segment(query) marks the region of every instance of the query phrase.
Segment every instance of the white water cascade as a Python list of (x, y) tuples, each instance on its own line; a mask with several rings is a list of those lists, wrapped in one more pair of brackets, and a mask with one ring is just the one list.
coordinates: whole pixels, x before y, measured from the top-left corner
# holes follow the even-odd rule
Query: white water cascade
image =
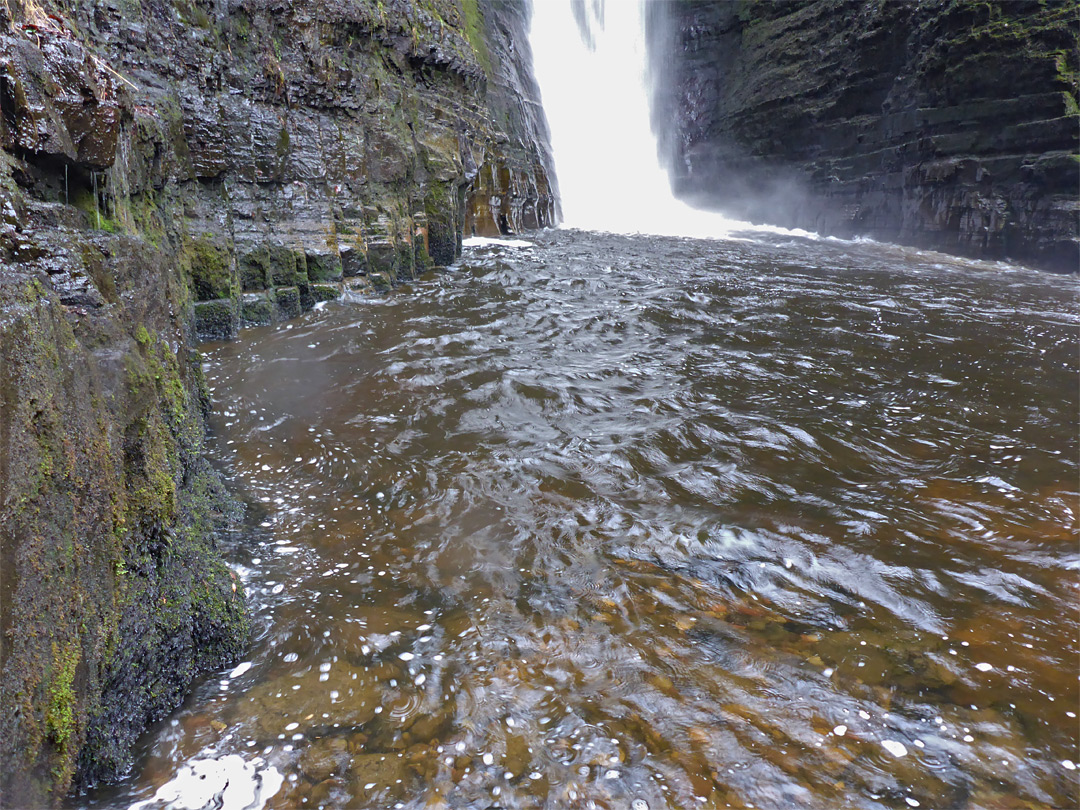
[(758, 229), (748, 223), (727, 219), (721, 214), (695, 209), (673, 197), (668, 174), (658, 160), (656, 140), (651, 127), (647, 85), (643, 3), (633, 0), (585, 0), (584, 9), (589, 16), (594, 48), (587, 46), (572, 13), (571, 0), (534, 0), (530, 41), (534, 57), (534, 67), (551, 133), (551, 140), (561, 198), (564, 226), (610, 232), (721, 238), (737, 230)]

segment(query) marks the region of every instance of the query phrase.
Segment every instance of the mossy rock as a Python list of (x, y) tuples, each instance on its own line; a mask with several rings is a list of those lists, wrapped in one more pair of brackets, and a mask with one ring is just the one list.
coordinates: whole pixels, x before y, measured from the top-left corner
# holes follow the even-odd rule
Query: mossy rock
[(423, 239), (418, 237), (414, 241), (414, 252), (415, 272), (417, 276), (432, 269), (434, 264)]
[(239, 316), (235, 299), (228, 298), (196, 302), (195, 307), (195, 321), (196, 333), (201, 340), (230, 340), (236, 337), (239, 326)]
[(340, 281), (343, 276), (343, 270), (341, 258), (336, 254), (306, 254), (307, 278), (312, 282)]
[(403, 239), (396, 242), (397, 260), (397, 268), (398, 266), (397, 278), (401, 281), (407, 281), (416, 279), (416, 268), (413, 244)]
[(433, 263), (437, 265), (448, 265), (453, 263), (459, 253), (457, 219), (456, 192), (450, 184), (437, 184), (430, 188), (425, 199), (425, 212), (428, 230), (428, 252)]
[(368, 276), (371, 286), (376, 292), (389, 292), (393, 287), (393, 283), (392, 276), (387, 273), (369, 273)]
[(484, 14), (477, 0), (462, 0), (461, 7), (463, 14), (463, 33), (476, 54), (477, 59), (485, 74), (490, 77), (492, 73), (491, 56), (484, 33), (485, 25)]
[(298, 317), (302, 312), (299, 288), (295, 287), (279, 287), (274, 292), (274, 301), (278, 319), (285, 320)]
[(281, 245), (272, 245), (267, 248), (268, 264), (268, 279), (271, 285), (288, 287), (297, 285), (301, 280), (306, 280), (307, 268), (305, 254)]
[(241, 318), (244, 324), (253, 326), (270, 324), (274, 318), (274, 304), (265, 293), (249, 293), (242, 296), (240, 311)]
[(299, 298), (301, 310), (305, 312), (310, 311), (314, 306), (316, 301), (311, 292), (311, 285), (306, 283), (302, 283), (298, 285)]
[(47, 691), (46, 726), (50, 739), (64, 752), (67, 748), (75, 731), (76, 697), (73, 691), (76, 669), (79, 659), (79, 645), (71, 641), (62, 650), (54, 640), (52, 645), (53, 659), (53, 680)]
[(361, 250), (350, 246), (346, 246), (341, 249), (340, 257), (343, 275), (345, 277), (353, 277), (366, 274), (369, 268), (368, 254)]
[(365, 295), (370, 294), (374, 291), (370, 279), (366, 276), (356, 278), (346, 279), (343, 283), (344, 290), (348, 293), (354, 295)]
[(369, 243), (367, 251), (368, 274), (384, 273), (396, 278), (398, 272), (398, 252), (395, 244), (388, 240), (377, 240)]
[(336, 300), (340, 297), (341, 293), (340, 286), (331, 284), (312, 284), (310, 287), (311, 294), (316, 302)]
[(186, 254), (188, 269), (196, 298), (200, 300), (222, 299), (230, 296), (232, 289), (231, 259), (228, 249), (216, 242), (210, 234), (204, 234), (191, 242)]
[(262, 246), (242, 256), (238, 263), (238, 267), (241, 286), (242, 290), (265, 290), (270, 286), (269, 279), (270, 255), (266, 247)]

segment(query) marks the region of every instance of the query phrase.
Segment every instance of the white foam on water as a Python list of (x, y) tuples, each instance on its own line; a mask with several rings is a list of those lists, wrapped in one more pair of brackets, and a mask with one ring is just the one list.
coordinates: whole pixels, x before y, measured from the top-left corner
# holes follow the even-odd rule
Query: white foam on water
[(219, 758), (193, 759), (183, 765), (172, 780), (161, 786), (152, 798), (133, 804), (129, 810), (200, 810), (208, 806), (223, 810), (262, 810), (270, 798), (277, 794), (284, 781), (279, 771), (260, 757), (247, 761), (236, 753)]
[(241, 676), (251, 669), (253, 662), (247, 661), (241, 663), (234, 668), (227, 676), (232, 680)]
[(904, 744), (897, 741), (889, 740), (882, 740), (881, 745), (895, 757), (902, 757), (906, 756), (908, 752), (906, 747)]
[(475, 236), (466, 238), (462, 240), (462, 247), (476, 247), (497, 246), (519, 248), (533, 247), (535, 244), (526, 240), (516, 239), (505, 239)]

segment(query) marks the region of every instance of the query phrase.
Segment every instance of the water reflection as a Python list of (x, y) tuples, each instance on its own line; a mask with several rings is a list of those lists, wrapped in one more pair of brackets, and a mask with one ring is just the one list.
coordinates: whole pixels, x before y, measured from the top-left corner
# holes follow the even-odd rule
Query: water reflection
[(456, 270), (359, 304), (333, 305), (286, 326), (247, 330), (235, 344), (210, 347), (207, 369), (216, 404), (214, 453), (251, 502), (249, 536), (235, 554), (262, 628), (248, 663), (207, 684), (151, 743), (145, 772), (106, 805), (150, 798), (190, 760), (238, 756), (282, 776), (266, 807), (1039, 808), (1077, 805), (1077, 343), (1074, 280), (962, 263), (899, 249), (775, 237), (773, 244), (623, 237), (559, 231), (537, 237), (535, 248), (475, 247)]

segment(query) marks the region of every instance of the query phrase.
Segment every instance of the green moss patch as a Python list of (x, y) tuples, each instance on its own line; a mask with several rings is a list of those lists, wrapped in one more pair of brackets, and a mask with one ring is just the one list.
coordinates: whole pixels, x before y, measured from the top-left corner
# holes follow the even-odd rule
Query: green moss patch
[(207, 340), (225, 340), (235, 338), (238, 331), (240, 318), (235, 299), (220, 299), (218, 300), (202, 301), (195, 303), (195, 323), (196, 331), (200, 339)]
[(335, 300), (340, 297), (341, 294), (339, 285), (321, 284), (314, 284), (310, 286), (312, 298), (317, 302)]
[(297, 317), (302, 313), (301, 305), (300, 290), (296, 287), (278, 287), (274, 293), (274, 302), (276, 307), (278, 319), (283, 320)]
[(269, 286), (270, 270), (270, 257), (269, 252), (265, 246), (261, 246), (241, 257), (238, 263), (239, 278), (242, 290), (264, 290)]
[(200, 300), (220, 299), (229, 297), (233, 291), (231, 259), (228, 249), (216, 242), (212, 234), (204, 234), (191, 241), (187, 249), (186, 263), (196, 298)]
[(477, 0), (462, 0), (464, 31), (465, 36), (476, 54), (477, 59), (487, 76), (491, 76), (491, 56), (484, 35), (484, 19)]
[(337, 254), (314, 254), (308, 253), (306, 257), (307, 274), (309, 281), (314, 282), (340, 281), (344, 275), (340, 258)]
[(47, 694), (46, 727), (50, 739), (63, 753), (68, 748), (75, 730), (76, 702), (74, 687), (76, 668), (79, 661), (79, 649), (76, 643), (70, 642), (61, 648), (55, 641), (52, 646), (53, 661), (52, 678)]
[(266, 294), (250, 293), (243, 295), (241, 301), (240, 314), (242, 322), (246, 325), (265, 325), (273, 322), (274, 312), (274, 305)]

